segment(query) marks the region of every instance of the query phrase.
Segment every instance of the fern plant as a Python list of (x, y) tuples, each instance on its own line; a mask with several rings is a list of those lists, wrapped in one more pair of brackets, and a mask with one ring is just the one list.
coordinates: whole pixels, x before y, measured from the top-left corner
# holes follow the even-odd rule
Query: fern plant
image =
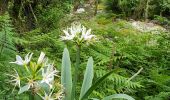
[[(5, 60), (4, 58), (7, 57), (11, 58), (10, 57), (11, 54), (14, 54), (16, 49), (15, 49), (13, 41), (14, 37), (14, 33), (15, 34), (11, 24), (11, 21), (8, 14), (4, 14), (6, 15), (0, 16), (0, 41), (1, 39), (0, 44), (0, 54), (2, 58), (3, 56), (4, 62)], [(9, 56), (7, 56), (8, 54)]]
[(0, 16), (0, 75), (1, 73), (0, 82), (1, 86), (0, 87), (0, 99), (2, 99), (9, 98), (9, 99), (14, 97), (14, 95), (13, 94), (9, 95), (6, 94), (9, 94), (11, 91), (10, 86), (8, 86), (8, 84), (6, 82), (7, 77), (6, 77), (5, 73), (10, 72), (11, 72), (11, 68), (13, 68), (9, 65), (9, 61), (13, 59), (12, 58), (15, 56), (16, 50), (16, 49), (14, 45), (14, 41), (13, 41), (15, 37), (14, 38), (15, 33), (13, 29), (11, 21), (9, 16), (8, 13), (4, 13), (6, 14)]

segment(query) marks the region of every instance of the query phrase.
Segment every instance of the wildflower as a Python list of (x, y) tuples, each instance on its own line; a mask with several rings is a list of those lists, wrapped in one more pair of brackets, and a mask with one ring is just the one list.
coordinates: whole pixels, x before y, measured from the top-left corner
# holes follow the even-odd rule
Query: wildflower
[(59, 72), (55, 69), (54, 68), (52, 64), (49, 64), (46, 69), (46, 71), (44, 67), (42, 70), (42, 77), (43, 77), (41, 81), (41, 83), (45, 83), (49, 85), (50, 87), (51, 88), (52, 88), (52, 84), (51, 83), (53, 82), (54, 78), (54, 76), (57, 76), (57, 72)]
[(7, 74), (7, 75), (12, 77), (14, 79), (9, 82), (14, 83), (15, 86), (14, 89), (17, 85), (20, 89), (20, 77), (17, 71), (14, 69), (16, 73), (13, 75), (11, 75)]
[(38, 59), (37, 64), (41, 64), (44, 60), (45, 54), (46, 53), (42, 52), (41, 53)]
[(25, 56), (25, 60), (24, 60), (20, 57), (22, 56), (16, 55), (16, 61), (15, 62), (11, 62), (9, 63), (14, 63), (20, 65), (25, 65), (29, 63), (33, 54), (32, 52), (31, 54), (29, 53)]
[(69, 28), (66, 29), (68, 30), (63, 30), (63, 31), (65, 34), (65, 36), (61, 36), (61, 39), (64, 40), (70, 40), (74, 41), (79, 44), (80, 43), (84, 42), (85, 41), (91, 41), (94, 37), (95, 39), (95, 35), (91, 35), (91, 29), (89, 29), (87, 30), (84, 26), (80, 24), (75, 24), (75, 23)]

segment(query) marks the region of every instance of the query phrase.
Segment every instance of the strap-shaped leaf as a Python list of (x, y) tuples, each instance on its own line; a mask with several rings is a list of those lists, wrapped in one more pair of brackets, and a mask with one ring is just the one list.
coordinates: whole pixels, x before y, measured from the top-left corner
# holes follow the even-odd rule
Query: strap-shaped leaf
[(136, 100), (130, 96), (126, 94), (114, 94), (109, 96), (108, 96), (102, 99), (103, 100), (110, 100), (118, 98), (123, 99), (132, 100)]
[(23, 93), (24, 92), (29, 90), (30, 86), (28, 85), (24, 85), (26, 86), (21, 87), (18, 93), (19, 94)]
[(94, 90), (96, 89), (98, 85), (99, 85), (110, 75), (115, 71), (111, 71), (107, 73), (102, 77), (95, 82), (88, 90), (82, 97), (82, 98), (79, 99), (82, 100), (89, 98), (88, 97), (93, 91)]
[(65, 48), (63, 53), (62, 62), (61, 77), (61, 83), (64, 87), (65, 92), (66, 96), (65, 94), (65, 100), (71, 100), (71, 96), (72, 86), (72, 82), (71, 67), (71, 63), (68, 49), (66, 48)]
[(94, 74), (93, 69), (93, 59), (91, 56), (88, 60), (85, 73), (84, 76), (83, 84), (82, 85), (81, 89), (80, 98), (82, 98), (82, 97), (87, 91), (90, 87), (91, 87)]

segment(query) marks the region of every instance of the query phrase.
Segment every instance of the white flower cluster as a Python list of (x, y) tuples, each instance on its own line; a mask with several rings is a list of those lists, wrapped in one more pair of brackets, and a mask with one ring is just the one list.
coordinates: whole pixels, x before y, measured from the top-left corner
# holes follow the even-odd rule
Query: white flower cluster
[[(27, 75), (32, 77), (29, 77), (21, 75), (21, 78), (20, 76), (16, 70), (15, 71), (16, 74), (11, 75), (7, 74), (9, 76), (11, 76), (12, 80), (9, 81), (14, 84), (16, 88), (17, 85), (20, 89), (24, 87), (24, 88), (28, 88), (26, 90), (32, 89), (33, 88), (40, 87), (40, 84), (46, 83), (50, 88), (51, 89), (53, 88), (54, 78), (56, 76), (58, 76), (59, 71), (54, 68), (53, 64), (49, 64), (47, 58), (45, 58), (45, 53), (41, 52), (40, 56), (39, 57), (37, 62), (33, 64), (30, 63), (32, 63), (31, 60), (33, 53), (28, 53), (25, 57), (25, 59), (22, 59), (22, 57), (18, 55), (16, 55), (16, 60), (15, 62), (11, 62), (9, 63), (14, 63), (18, 65), (23, 66), (25, 66), (21, 68), (26, 68), (28, 72), (31, 75)], [(22, 79), (28, 80), (27, 81), (27, 83), (24, 83), (26, 81), (22, 82), (25, 84), (25, 86), (21, 87)], [(43, 100), (47, 100), (48, 99), (44, 99), (48, 96), (45, 92), (45, 97), (43, 97)], [(51, 94), (48, 95), (51, 96)], [(52, 100), (54, 99), (49, 99)], [(36, 73), (38, 74), (35, 74)], [(39, 78), (40, 77), (42, 78)]]
[(91, 34), (91, 29), (88, 29), (87, 31), (86, 27), (82, 26), (84, 25), (78, 24), (73, 23), (73, 25), (69, 28), (68, 28), (65, 30), (62, 31), (65, 33), (65, 36), (61, 36), (61, 40), (71, 40), (77, 43), (86, 42), (84, 41), (88, 42), (92, 40), (96, 39), (96, 36)]

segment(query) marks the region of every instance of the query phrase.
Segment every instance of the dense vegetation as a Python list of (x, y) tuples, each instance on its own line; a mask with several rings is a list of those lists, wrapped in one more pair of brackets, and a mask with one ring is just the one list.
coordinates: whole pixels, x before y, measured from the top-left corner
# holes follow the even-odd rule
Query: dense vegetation
[[(1, 0), (0, 3), (0, 74), (1, 72), (0, 81), (0, 99), (5, 100), (34, 100), (29, 97), (29, 92), (25, 92), (21, 94), (18, 94), (19, 89), (17, 86), (14, 90), (13, 87), (9, 81), (10, 77), (6, 74), (13, 74), (15, 69), (20, 69), (14, 64), (8, 63), (15, 60), (15, 55), (20, 55), (25, 56), (29, 51), (34, 53), (33, 61), (35, 61), (42, 50), (48, 57), (51, 62), (54, 62), (54, 67), (61, 71), (63, 65), (62, 60), (64, 48), (68, 48), (70, 56), (73, 74), (76, 78), (75, 72), (76, 72), (78, 80), (75, 94), (77, 98), (81, 93), (81, 84), (83, 84), (83, 77), (86, 76), (82, 73), (87, 73), (88, 67), (86, 68), (88, 58), (93, 56), (94, 66), (94, 77), (92, 83), (93, 84), (109, 72), (112, 71), (114, 72), (109, 76), (90, 94), (89, 98), (96, 98), (101, 99), (109, 95), (122, 93), (127, 94), (134, 98), (136, 100), (170, 100), (170, 22), (169, 18), (170, 12), (170, 0)], [(77, 72), (75, 71), (74, 66), (77, 66), (77, 59), (76, 55), (77, 51), (77, 46), (75, 43), (61, 40), (61, 36), (64, 34), (63, 30), (71, 26), (75, 22), (82, 23), (87, 29), (91, 29), (91, 33), (95, 35), (97, 38), (94, 43), (87, 43), (83, 42), (80, 48), (80, 64)], [(79, 13), (77, 9), (82, 9), (86, 10)], [(58, 81), (61, 80), (61, 76), (55, 79)], [(88, 60), (88, 65), (91, 60)], [(73, 80), (73, 86), (75, 81)]]

